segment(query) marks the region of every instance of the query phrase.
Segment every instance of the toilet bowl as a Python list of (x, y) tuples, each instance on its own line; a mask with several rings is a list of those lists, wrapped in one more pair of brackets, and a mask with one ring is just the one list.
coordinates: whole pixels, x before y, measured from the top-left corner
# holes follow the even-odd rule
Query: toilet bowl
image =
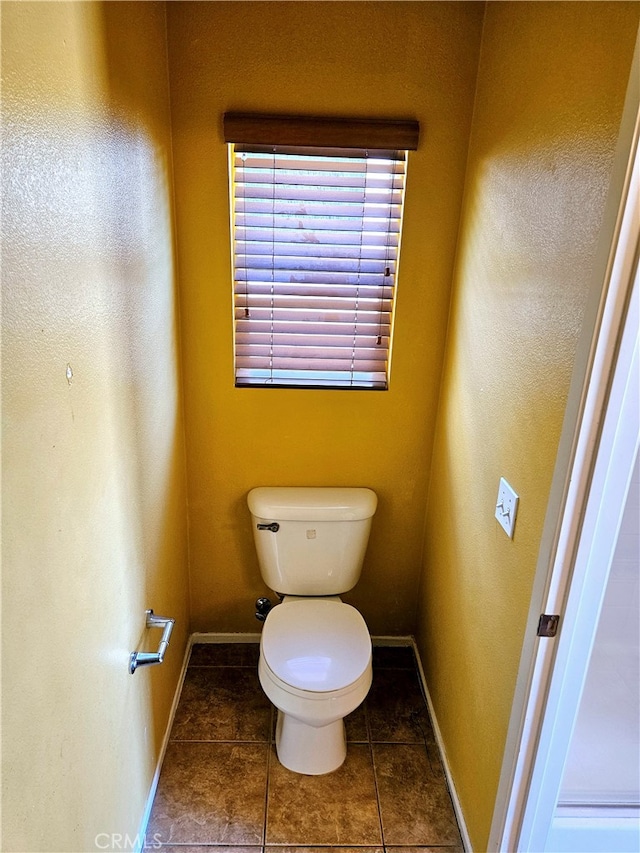
[(346, 755), (346, 741), (344, 717), (357, 708), (365, 698), (371, 685), (372, 676), (370, 636), (365, 623), (359, 612), (336, 596), (307, 598), (286, 595), (282, 604), (270, 611), (262, 633), (259, 663), (259, 679), (265, 693), (277, 708), (276, 748), (280, 762), (292, 771), (309, 775), (318, 775), (332, 772), (342, 764)]
[(366, 623), (355, 608), (341, 601), (340, 595), (355, 587), (360, 575), (378, 497), (368, 488), (258, 487), (247, 495), (260, 571), (264, 580), (284, 601), (269, 611), (263, 626), (258, 677), (265, 693), (278, 710), (276, 745), (278, 759), (288, 769), (310, 776), (336, 771), (346, 757), (344, 718), (364, 700), (372, 682), (371, 641)]

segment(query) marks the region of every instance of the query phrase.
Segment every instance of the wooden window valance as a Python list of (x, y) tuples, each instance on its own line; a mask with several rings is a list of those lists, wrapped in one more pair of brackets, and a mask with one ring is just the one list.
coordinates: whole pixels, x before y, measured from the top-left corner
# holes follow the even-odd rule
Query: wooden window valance
[(403, 150), (417, 150), (419, 138), (419, 123), (414, 120), (363, 119), (270, 115), (235, 112), (227, 112), (224, 116), (224, 142), (252, 145), (309, 147), (318, 148), (345, 148)]

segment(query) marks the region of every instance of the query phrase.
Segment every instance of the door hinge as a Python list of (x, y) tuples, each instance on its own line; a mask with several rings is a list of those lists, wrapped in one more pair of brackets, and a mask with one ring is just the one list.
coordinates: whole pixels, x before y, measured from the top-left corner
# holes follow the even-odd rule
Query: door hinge
[(542, 637), (552, 638), (556, 636), (560, 617), (559, 615), (541, 614), (539, 620), (537, 631), (537, 636)]

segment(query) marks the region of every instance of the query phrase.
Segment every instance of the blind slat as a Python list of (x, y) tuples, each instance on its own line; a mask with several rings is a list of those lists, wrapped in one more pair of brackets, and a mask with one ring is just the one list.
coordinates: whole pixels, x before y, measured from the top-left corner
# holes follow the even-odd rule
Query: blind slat
[[(346, 232), (352, 234), (352, 242), (357, 243), (359, 234), (369, 232), (379, 235), (400, 232), (400, 219), (394, 219), (388, 220), (382, 217), (367, 217), (361, 218), (356, 216), (348, 217), (315, 217), (302, 214), (293, 215), (281, 214), (277, 217), (278, 229), (299, 230), (313, 232), (317, 230), (329, 234), (336, 232)], [(236, 228), (243, 229), (256, 228), (263, 229), (272, 223), (274, 216), (270, 214), (242, 214), (236, 214)]]
[(250, 184), (246, 183), (236, 189), (236, 207), (241, 209), (248, 200), (263, 199), (271, 200), (275, 196), (278, 200), (312, 202), (312, 203), (334, 199), (338, 201), (363, 203), (386, 203), (391, 202), (400, 206), (402, 199), (402, 195), (400, 191), (389, 186), (374, 187), (367, 185), (366, 189), (358, 186), (344, 186), (336, 187), (332, 186), (318, 187), (316, 183), (311, 186), (305, 186), (298, 184), (274, 185), (267, 183), (258, 183)]
[(238, 254), (234, 256), (237, 283), (258, 277), (266, 271), (277, 270), (292, 274), (298, 271), (323, 272), (357, 272), (376, 273), (384, 277), (395, 273), (395, 261), (390, 258), (385, 258), (383, 252), (378, 258), (340, 257), (328, 253), (318, 257), (313, 251), (305, 255), (301, 254), (295, 255), (288, 254), (281, 257), (270, 257), (268, 253), (258, 254)]
[(266, 198), (236, 201), (235, 214), (257, 214), (266, 215), (270, 217), (283, 215), (292, 217), (309, 216), (332, 219), (342, 217), (350, 219), (363, 217), (377, 219), (389, 219), (399, 222), (401, 210), (400, 205), (377, 202), (344, 201), (339, 199), (324, 199), (320, 201), (307, 201), (276, 198)]
[[(236, 240), (234, 262), (237, 268), (236, 258), (246, 258), (252, 260), (257, 260), (265, 256), (269, 258), (274, 257), (276, 263), (285, 262), (285, 257), (299, 258), (306, 262), (310, 262), (327, 258), (335, 261), (360, 259), (365, 260), (385, 260), (395, 264), (391, 257), (395, 252), (390, 253), (386, 244), (377, 245), (357, 244), (351, 245), (335, 243), (316, 243), (271, 241), (258, 241), (250, 243), (242, 240)], [(273, 248), (274, 242), (279, 243), (275, 255)], [(391, 246), (394, 235), (392, 234), (389, 241)]]
[(327, 335), (343, 336), (348, 335), (353, 339), (354, 335), (369, 337), (375, 337), (379, 335), (389, 337), (391, 325), (387, 322), (380, 322), (376, 317), (376, 322), (372, 323), (363, 322), (343, 322), (325, 321), (322, 325), (322, 332), (319, 331), (315, 321), (307, 321), (299, 319), (283, 323), (273, 323), (269, 320), (245, 320), (243, 316), (236, 314), (236, 339), (243, 334), (264, 334), (269, 335), (288, 334), (309, 337), (316, 335), (323, 337)]
[[(252, 316), (256, 316), (256, 312), (262, 311), (263, 317), (267, 311), (270, 317), (272, 312), (274, 319), (278, 319), (280, 313), (286, 311), (296, 311), (301, 312), (303, 316), (318, 316), (318, 312), (323, 312), (323, 316), (330, 314), (345, 317), (349, 311), (349, 316), (354, 316), (356, 312), (361, 316), (366, 312), (376, 315), (380, 313), (388, 313), (391, 307), (391, 300), (368, 299), (359, 296), (351, 297), (340, 297), (296, 296), (288, 295), (281, 297), (277, 295), (272, 296), (266, 295), (255, 296), (253, 305), (250, 310)], [(244, 313), (244, 307), (241, 300), (237, 306)]]
[(237, 271), (237, 292), (241, 293), (247, 290), (243, 285), (247, 285), (248, 292), (252, 292), (252, 285), (254, 281), (261, 289), (266, 284), (276, 285), (282, 283), (295, 283), (300, 285), (302, 290), (306, 284), (321, 284), (342, 282), (347, 285), (357, 285), (373, 287), (383, 287), (391, 277), (380, 273), (373, 273), (358, 271), (341, 273), (334, 271), (326, 271), (318, 270), (306, 272), (298, 270), (276, 270), (270, 271), (245, 269)]
[[(352, 247), (367, 246), (380, 247), (388, 245), (397, 246), (399, 241), (399, 236), (397, 232), (360, 232), (332, 231), (320, 229), (311, 232), (307, 229), (284, 229), (277, 226), (270, 228), (265, 227), (261, 228), (241, 229), (236, 225), (237, 240), (244, 241), (249, 245), (260, 243), (274, 244), (279, 243), (285, 243), (289, 245), (335, 245)], [(277, 247), (278, 253), (281, 247)], [(251, 239), (246, 238), (250, 235)]]
[(250, 172), (268, 172), (317, 174), (324, 173), (345, 175), (349, 173), (360, 174), (363, 179), (366, 173), (371, 178), (380, 175), (402, 175), (405, 171), (405, 164), (403, 159), (392, 161), (375, 155), (345, 158), (333, 156), (306, 156), (284, 155), (268, 152), (259, 154), (235, 153), (234, 165), (239, 174), (243, 170)]
[[(348, 285), (343, 282), (337, 283), (313, 283), (302, 286), (294, 282), (279, 282), (278, 287), (278, 294), (282, 297), (288, 296), (329, 297), (355, 297), (361, 294), (363, 298), (392, 300), (393, 296), (393, 290), (391, 286), (364, 286), (360, 284)], [(262, 296), (271, 294), (272, 286), (270, 282), (263, 283), (251, 281), (251, 295), (245, 292), (245, 282), (237, 282), (235, 292), (238, 305), (250, 308), (253, 295)]]
[[(386, 353), (382, 351), (377, 352), (375, 348), (365, 351), (359, 351), (357, 356), (354, 360), (352, 347), (344, 347), (339, 349), (329, 348), (323, 348), (274, 347), (265, 346), (244, 350), (239, 350), (237, 354), (237, 365), (246, 366), (268, 363), (270, 358), (277, 359), (280, 366), (284, 366), (282, 359), (298, 360), (298, 366), (302, 360), (305, 364), (316, 367), (321, 363), (328, 363), (332, 360), (342, 362), (356, 362), (361, 365), (365, 363), (376, 364), (376, 369), (380, 369), (380, 362), (386, 362)], [(365, 369), (362, 365), (360, 369)]]
[(240, 169), (236, 171), (236, 180), (241, 184), (239, 198), (249, 197), (268, 187), (272, 194), (286, 196), (288, 192), (304, 195), (338, 195), (355, 192), (372, 196), (387, 195), (401, 186), (403, 179), (403, 174), (372, 174), (368, 172), (350, 173), (296, 171), (276, 172), (272, 170), (249, 171)]
[[(371, 305), (360, 309), (354, 304), (341, 309), (333, 308), (300, 307), (291, 309), (257, 309), (253, 316), (247, 319), (242, 308), (237, 308), (235, 316), (237, 323), (251, 322), (257, 331), (264, 332), (264, 328), (257, 325), (269, 323), (269, 331), (275, 334), (288, 334), (291, 328), (297, 328), (297, 334), (304, 334), (312, 341), (321, 333), (315, 331), (314, 325), (323, 324), (332, 324), (331, 329), (340, 334), (345, 334), (346, 327), (353, 329), (352, 338), (367, 334), (375, 335), (388, 334), (390, 327), (389, 322), (381, 322), (380, 318), (386, 312), (380, 312)], [(357, 313), (358, 321), (352, 321)]]
[[(236, 335), (236, 347), (246, 350), (252, 346), (261, 346), (267, 344), (277, 346), (305, 347), (309, 345), (309, 338), (303, 335), (289, 332), (282, 333), (258, 332), (253, 332), (249, 334), (240, 333)], [(353, 342), (353, 333), (349, 334), (323, 334), (314, 336), (314, 345), (318, 347), (351, 347)], [(377, 335), (363, 335), (359, 339), (363, 349), (369, 350), (377, 347)], [(381, 346), (387, 351), (389, 341), (382, 336)]]
[(386, 373), (382, 372), (360, 373), (355, 371), (343, 372), (313, 371), (287, 371), (275, 369), (254, 370), (238, 369), (236, 376), (236, 386), (241, 387), (305, 387), (309, 388), (352, 389), (384, 390), (387, 388)]

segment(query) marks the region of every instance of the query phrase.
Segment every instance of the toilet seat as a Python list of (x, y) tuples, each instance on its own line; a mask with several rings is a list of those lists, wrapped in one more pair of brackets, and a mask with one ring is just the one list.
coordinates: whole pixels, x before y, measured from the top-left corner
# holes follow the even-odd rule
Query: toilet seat
[(366, 624), (358, 611), (338, 598), (289, 598), (285, 597), (284, 602), (271, 610), (263, 628), (261, 643), (262, 658), (269, 671), (286, 691), (299, 696), (323, 698), (328, 692), (337, 695), (350, 691), (359, 680), (370, 678), (371, 640)]

